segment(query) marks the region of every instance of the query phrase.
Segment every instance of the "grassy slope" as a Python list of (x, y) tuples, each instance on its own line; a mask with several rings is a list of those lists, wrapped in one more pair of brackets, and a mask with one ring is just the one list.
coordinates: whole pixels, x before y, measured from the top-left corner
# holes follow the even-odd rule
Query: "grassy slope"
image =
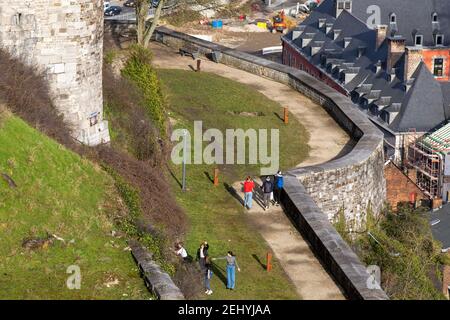
[[(299, 298), (290, 282), (276, 260), (271, 274), (265, 271), (257, 259), (264, 263), (266, 253), (270, 249), (258, 232), (252, 229), (245, 216), (245, 212), (241, 206), (226, 189), (226, 185), (243, 179), (246, 174), (258, 174), (257, 166), (249, 166), (241, 165), (222, 167), (221, 185), (214, 188), (206, 173), (212, 174), (214, 165), (187, 165), (187, 173), (188, 193), (183, 194), (174, 179), (178, 200), (189, 216), (191, 227), (186, 243), (189, 252), (194, 255), (201, 240), (207, 239), (211, 245), (210, 256), (224, 256), (228, 250), (234, 250), (242, 270), (237, 276), (237, 290), (231, 292), (226, 290), (224, 284), (226, 273), (224, 269), (224, 262), (217, 261), (217, 270), (212, 282), (214, 292), (211, 299), (294, 299)], [(285, 169), (294, 166), (306, 157), (308, 152), (307, 142), (308, 136), (304, 128), (291, 116), (289, 125), (285, 126), (275, 113), (282, 115), (282, 109), (280, 105), (270, 100), (252, 88), (212, 74), (188, 72), (179, 70), (158, 70), (170, 103), (171, 117), (177, 120), (176, 127), (184, 127), (192, 129), (194, 120), (203, 120), (204, 130), (208, 128), (217, 128), (223, 130), (227, 128), (280, 128), (280, 149), (281, 167)], [(264, 116), (252, 117), (230, 114), (232, 112), (262, 112)], [(181, 166), (172, 166), (173, 173), (180, 181), (181, 173)]]
[[(129, 252), (122, 249), (127, 246), (123, 239), (114, 238), (110, 235), (114, 227), (107, 215), (118, 208), (118, 197), (111, 178), (95, 166), (71, 152), (29, 127), (21, 119), (10, 116), (0, 126), (0, 171), (9, 174), (19, 186), (15, 189), (10, 188), (4, 180), (0, 178), (0, 288), (0, 299), (102, 299), (149, 298), (148, 293)], [(21, 247), (23, 239), (30, 236), (45, 236), (47, 231), (74, 243), (64, 245), (58, 241), (47, 249), (28, 251)], [(66, 286), (67, 277), (66, 270), (69, 265), (79, 265), (82, 274), (81, 290), (69, 290)], [(119, 278), (119, 284), (108, 288), (103, 283)]]

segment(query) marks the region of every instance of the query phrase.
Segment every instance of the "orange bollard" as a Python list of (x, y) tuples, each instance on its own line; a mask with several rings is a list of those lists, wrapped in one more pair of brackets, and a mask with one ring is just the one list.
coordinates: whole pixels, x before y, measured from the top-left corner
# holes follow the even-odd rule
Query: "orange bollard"
[(272, 255), (269, 251), (267, 254), (267, 261), (266, 268), (269, 273), (272, 269), (272, 265), (271, 261), (272, 259)]
[(288, 108), (286, 107), (284, 107), (284, 123), (287, 124), (288, 124), (288, 115), (289, 111), (288, 113)]
[(214, 170), (214, 186), (218, 186), (219, 184), (219, 169), (217, 168), (215, 169)]

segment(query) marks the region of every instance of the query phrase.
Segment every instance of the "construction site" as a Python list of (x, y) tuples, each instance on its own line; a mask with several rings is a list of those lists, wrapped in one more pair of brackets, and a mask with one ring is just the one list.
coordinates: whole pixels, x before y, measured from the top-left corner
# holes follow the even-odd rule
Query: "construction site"
[(435, 131), (417, 138), (417, 135), (409, 134), (410, 142), (408, 143), (407, 154), (405, 158), (405, 166), (408, 170), (408, 175), (433, 201), (433, 207), (439, 206), (444, 202), (448, 202), (450, 193), (450, 122)]

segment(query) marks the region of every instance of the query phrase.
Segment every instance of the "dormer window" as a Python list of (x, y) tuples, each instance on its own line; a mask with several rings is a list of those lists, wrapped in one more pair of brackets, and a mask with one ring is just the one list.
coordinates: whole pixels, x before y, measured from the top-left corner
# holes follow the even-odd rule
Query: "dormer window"
[(414, 42), (416, 46), (422, 46), (423, 44), (423, 35), (415, 35), (415, 39)]
[(389, 19), (390, 17), (390, 23), (395, 23), (397, 22), (396, 18), (396, 14), (395, 13), (391, 13)]
[(444, 36), (441, 34), (437, 34), (435, 39), (436, 41), (436, 46), (443, 46), (444, 44)]
[(432, 17), (432, 21), (434, 22), (438, 22), (438, 17), (437, 13), (433, 13)]

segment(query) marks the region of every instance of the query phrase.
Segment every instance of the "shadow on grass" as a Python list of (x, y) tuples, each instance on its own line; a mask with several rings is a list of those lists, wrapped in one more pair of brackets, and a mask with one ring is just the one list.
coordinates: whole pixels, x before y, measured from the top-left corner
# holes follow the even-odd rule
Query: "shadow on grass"
[(225, 275), (223, 274), (227, 271), (226, 270), (218, 266), (217, 264), (213, 263), (211, 264), (211, 268), (214, 274), (218, 276), (218, 277), (225, 286), (227, 285), (227, 279)]
[(210, 182), (214, 183), (214, 181), (212, 177), (209, 172), (205, 171), (204, 172), (205, 176), (207, 177)]
[(177, 183), (178, 184), (180, 188), (182, 188), (182, 184), (176, 176), (169, 166), (167, 166), (168, 170), (170, 174)]
[(283, 122), (284, 122), (284, 118), (280, 116), (277, 112), (274, 112), (274, 114), (277, 118)]
[(237, 192), (234, 188), (227, 183), (224, 183), (224, 186), (227, 191), (236, 199), (238, 200), (241, 205), (244, 205), (244, 200)]
[(252, 256), (260, 265), (265, 271), (267, 267), (267, 265), (262, 263), (258, 256), (256, 254), (252, 254)]

